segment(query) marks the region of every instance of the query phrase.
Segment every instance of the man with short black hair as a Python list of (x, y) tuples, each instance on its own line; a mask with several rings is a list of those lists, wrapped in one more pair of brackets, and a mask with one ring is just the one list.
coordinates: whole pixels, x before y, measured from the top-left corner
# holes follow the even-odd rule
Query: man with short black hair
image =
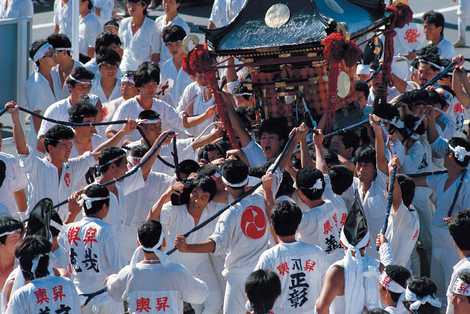
[[(134, 76), (135, 85), (139, 91), (139, 94), (123, 103), (115, 112), (112, 120), (129, 119), (127, 118), (137, 119), (140, 112), (147, 110), (152, 110), (159, 113), (162, 121), (162, 127), (163, 131), (170, 130), (180, 130), (184, 132), (181, 120), (175, 109), (165, 102), (155, 98), (160, 80), (160, 72), (158, 66), (154, 65), (149, 62), (145, 62), (140, 65)], [(120, 126), (114, 125), (110, 125), (106, 130), (107, 136), (109, 137), (117, 131)], [(140, 139), (138, 132), (134, 131), (126, 139), (133, 141)]]
[(53, 87), (56, 100), (60, 100), (65, 98), (69, 96), (69, 91), (66, 82), (67, 77), (71, 74), (72, 70), (83, 65), (78, 61), (74, 60), (71, 55), (71, 43), (69, 38), (64, 34), (59, 34), (55, 33), (50, 35), (47, 39), (49, 43), (53, 46), (54, 50), (54, 61), (58, 64), (51, 69), (51, 75), (53, 82)]
[(442, 13), (431, 10), (427, 12), (423, 15), (424, 25), (424, 30), (426, 38), (430, 43), (436, 45), (438, 48), (440, 57), (446, 59), (451, 59), (456, 56), (455, 51), (453, 46), (448, 40), (444, 38), (444, 33), (445, 21), (444, 16)]
[[(67, 98), (59, 100), (48, 107), (44, 114), (45, 117), (62, 121), (68, 121), (69, 117), (68, 112), (70, 108), (78, 104), (80, 100), (87, 96), (94, 105), (99, 109), (102, 107), (97, 96), (89, 94), (91, 89), (91, 85), (94, 75), (83, 67), (75, 67), (65, 81), (70, 94)], [(45, 134), (54, 124), (54, 123), (44, 120), (42, 120), (41, 127), (39, 130), (37, 135), (39, 148), (42, 150), (41, 144), (42, 138)]]
[(422, 277), (420, 278), (415, 278), (408, 281), (407, 287), (404, 296), (403, 304), (404, 304), (406, 309), (411, 313), (420, 314), (437, 314), (441, 313), (441, 302), (437, 299), (436, 294), (438, 289), (435, 283), (430, 279), (426, 277)]
[(166, 43), (164, 39), (164, 29), (169, 27), (178, 26), (184, 30), (185, 36), (190, 33), (190, 27), (178, 13), (178, 8), (179, 10), (181, 0), (162, 0), (162, 7), (164, 11), (164, 14), (158, 17), (155, 21), (155, 26), (156, 26), (160, 41), (160, 48), (158, 52), (160, 55), (160, 67), (167, 61), (171, 59), (171, 54)]
[(453, 271), (447, 291), (447, 314), (457, 313), (454, 307), (454, 302), (452, 302), (452, 292), (459, 275), (464, 272), (470, 272), (470, 239), (467, 232), (470, 230), (470, 210), (461, 211), (455, 218), (453, 218), (449, 225), (449, 231), (458, 249), (458, 253), (460, 260), (453, 267)]
[[(255, 266), (259, 256), (267, 247), (269, 236), (267, 218), (269, 214), (269, 208), (265, 200), (267, 194), (275, 195), (279, 188), (283, 173), (278, 169), (283, 169), (294, 147), (295, 140), (293, 140), (286, 153), (280, 161), (279, 168), (272, 174), (273, 178), (272, 183), (259, 188), (253, 193), (231, 207), (220, 216), (214, 232), (206, 242), (188, 244), (184, 235), (178, 235), (174, 245), (180, 252), (226, 254), (224, 274), (227, 279), (223, 313), (242, 313), (245, 309), (245, 296), (243, 290), (245, 280)], [(248, 166), (240, 160), (227, 160), (222, 167), (222, 179), (229, 194), (228, 203), (239, 197), (246, 191), (248, 183)], [(271, 174), (273, 165), (267, 172)], [(267, 188), (271, 192), (265, 194)], [(293, 135), (297, 136), (297, 129)]]
[(181, 27), (177, 25), (172, 25), (164, 28), (162, 33), (163, 43), (170, 55), (168, 59), (160, 63), (161, 64), (160, 81), (164, 86), (168, 85), (170, 95), (173, 101), (172, 106), (176, 108), (182, 95), (184, 90), (192, 81), (188, 73), (182, 67), (183, 58), (185, 55), (183, 44), (183, 40), (186, 36), (185, 30)]
[(96, 61), (98, 65), (98, 75), (96, 75), (92, 83), (91, 93), (98, 96), (104, 107), (109, 102), (120, 97), (121, 93), (121, 82), (118, 76), (119, 72), (119, 65), (121, 61), (121, 58), (119, 54), (110, 48), (100, 50), (96, 57)]
[(408, 269), (402, 266), (396, 265), (387, 265), (384, 269), (379, 279), (379, 290), (381, 302), (386, 312), (392, 314), (406, 314), (406, 311), (400, 301), (401, 296), (402, 296), (406, 289), (408, 279), (411, 279), (411, 274)]
[(10, 300), (6, 313), (10, 314), (23, 313), (61, 313), (80, 314), (80, 301), (74, 283), (69, 279), (51, 274), (48, 268), (50, 262), (51, 244), (46, 238), (39, 236), (28, 236), (24, 240), (16, 249), (15, 254), (26, 282), (24, 286), (15, 291)]
[[(40, 40), (33, 42), (28, 55), (35, 65), (33, 73), (30, 75), (25, 84), (25, 88), (26, 104), (28, 109), (37, 113), (42, 113), (51, 105), (58, 100), (54, 91), (53, 79), (51, 75), (51, 70), (56, 64), (54, 60), (54, 47), (46, 40)], [(35, 134), (38, 132), (41, 125), (41, 119), (34, 116), (32, 118), (33, 126), (32, 133)]]
[[(118, 35), (113, 33), (104, 31), (104, 32), (100, 33), (96, 39), (95, 43), (95, 47), (96, 55), (100, 53), (101, 51), (109, 48), (114, 50), (122, 58), (123, 53), (123, 49), (121, 48), (122, 42)], [(96, 58), (93, 58), (85, 64), (84, 67), (95, 75), (99, 75), (98, 66), (97, 61), (96, 63)], [(120, 76), (120, 69), (117, 76)]]
[[(130, 264), (121, 269), (118, 273), (108, 277), (106, 284), (109, 295), (116, 301), (120, 302), (127, 300), (130, 312), (135, 313), (144, 311), (178, 313), (183, 313), (183, 302), (198, 304), (203, 304), (208, 294), (207, 285), (201, 280), (191, 275), (189, 271), (180, 264), (171, 263), (161, 250), (164, 243), (164, 232), (161, 224), (157, 221), (150, 220), (141, 225), (138, 230), (138, 238), (139, 246), (135, 251)], [(140, 259), (143, 253), (143, 260)]]
[[(71, 212), (75, 212), (83, 210), (85, 216), (79, 221), (68, 224), (65, 231), (60, 235), (60, 243), (65, 249), (69, 258), (69, 266), (71, 270), (71, 274), (78, 291), (82, 293), (91, 293), (101, 289), (104, 281), (108, 276), (116, 272), (122, 267), (123, 263), (121, 257), (118, 239), (111, 225), (104, 221), (110, 209), (110, 193), (106, 187), (100, 184), (95, 183), (88, 186), (82, 194), (76, 193), (70, 201)], [(89, 313), (122, 313), (122, 305), (108, 299), (107, 302), (97, 305), (90, 304), (82, 309), (82, 314)], [(97, 312), (92, 308), (96, 306)]]
[(245, 283), (245, 291), (249, 303), (248, 305), (250, 309), (247, 313), (251, 314), (261, 314), (270, 313), (277, 299), (281, 294), (281, 283), (279, 277), (274, 271), (260, 269), (252, 272), (248, 277)]
[[(315, 301), (319, 296), (321, 288), (321, 281), (328, 266), (326, 255), (319, 246), (305, 243), (301, 241), (296, 241), (296, 235), (297, 229), (302, 219), (302, 213), (300, 209), (292, 200), (285, 199), (278, 200), (271, 215), (271, 222), (276, 236), (278, 240), (278, 244), (262, 253), (255, 268), (267, 271), (274, 271), (279, 277), (281, 281), (282, 292), (274, 306), (273, 312), (278, 313), (303, 313), (315, 311)], [(302, 282), (302, 286), (296, 286), (293, 284)], [(294, 298), (293, 295), (299, 295), (299, 298)]]

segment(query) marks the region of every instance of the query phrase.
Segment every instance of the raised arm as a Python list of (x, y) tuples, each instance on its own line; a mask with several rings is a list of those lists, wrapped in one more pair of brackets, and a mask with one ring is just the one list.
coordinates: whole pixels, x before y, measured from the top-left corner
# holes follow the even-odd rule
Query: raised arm
[[(400, 186), (398, 182), (398, 176), (395, 176), (394, 187), (392, 203), (392, 209), (394, 213), (397, 213), (401, 204), (402, 204), (402, 195)], [(389, 170), (388, 170), (391, 177), (391, 175), (394, 167), (399, 167), (399, 160), (397, 156), (393, 156), (391, 161), (389, 165)]]
[(215, 106), (215, 105), (210, 107), (205, 111), (205, 112), (199, 115), (194, 116), (190, 116), (187, 112), (183, 112), (182, 119), (182, 123), (185, 128), (191, 128), (196, 126), (202, 123), (208, 119), (214, 116), (216, 111)]
[[(147, 220), (153, 220), (160, 221), (161, 212), (163, 205), (169, 201), (170, 201), (171, 195), (171, 194), (175, 192), (175, 190), (174, 186), (175, 185), (171, 186), (163, 193), (159, 199), (153, 206), (149, 212), (147, 216)], [(179, 182), (178, 182), (175, 184), (183, 184)]]
[(382, 127), (380, 125), (380, 118), (375, 115), (370, 115), (369, 120), (375, 136), (375, 141), (376, 161), (376, 165), (377, 169), (387, 175), (388, 168), (387, 161), (385, 157), (385, 147), (384, 143)]
[(311, 157), (309, 153), (309, 148), (307, 142), (308, 128), (306, 124), (302, 123), (299, 127), (299, 140), (301, 155), (300, 154), (301, 160), (301, 166), (302, 168), (307, 167), (311, 167), (313, 168), (315, 166)]
[(236, 137), (239, 137), (240, 141), (242, 147), (246, 147), (251, 140), (251, 137), (244, 127), (240, 119), (234, 109), (234, 100), (232, 96), (223, 92), (221, 95), (224, 101), (224, 105), (227, 111), (228, 116), (232, 127)]
[(19, 111), (17, 105), (15, 101), (9, 101), (5, 106), (10, 114), (12, 119), (13, 125), (13, 135), (15, 142), (17, 152), (21, 155), (29, 155), (29, 150), (27, 146), (25, 136), (20, 120), (19, 115)]
[(323, 282), (322, 289), (319, 297), (316, 302), (316, 309), (318, 314), (328, 314), (330, 305), (333, 303), (334, 299), (338, 296), (344, 295), (344, 269), (339, 266), (333, 266), (328, 269), (325, 275)]
[(324, 137), (322, 131), (323, 130), (318, 129), (314, 131), (314, 139), (313, 137), (315, 148), (315, 167), (319, 170), (324, 174), (328, 174), (328, 166), (324, 157), (323, 146)]

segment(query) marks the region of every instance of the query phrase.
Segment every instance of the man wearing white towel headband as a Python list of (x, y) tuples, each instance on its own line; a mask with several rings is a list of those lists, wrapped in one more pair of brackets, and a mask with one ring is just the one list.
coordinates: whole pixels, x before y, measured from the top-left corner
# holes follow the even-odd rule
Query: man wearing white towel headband
[(406, 314), (407, 312), (402, 303), (406, 286), (407, 281), (411, 276), (410, 272), (405, 267), (396, 265), (387, 265), (379, 278), (379, 290), (381, 302), (386, 312), (392, 314)]
[(29, 236), (24, 239), (22, 244), (17, 247), (15, 254), (19, 262), (20, 268), (27, 283), (22, 287), (15, 291), (8, 306), (6, 313), (10, 314), (23, 313), (57, 313), (80, 314), (80, 306), (79, 297), (73, 283), (70, 279), (58, 276), (54, 276), (49, 268), (51, 244), (46, 238), (39, 236)]
[[(102, 288), (104, 280), (110, 275), (117, 272), (123, 265), (120, 253), (119, 245), (112, 226), (103, 220), (108, 214), (110, 202), (110, 193), (106, 187), (100, 184), (92, 184), (86, 188), (84, 193), (80, 195), (79, 203), (85, 215), (80, 221), (69, 224), (64, 232), (60, 237), (60, 243), (65, 249), (69, 257), (69, 266), (71, 270), (71, 277), (80, 293), (92, 293)], [(123, 313), (121, 304), (113, 301), (108, 298), (101, 303), (97, 302), (95, 304), (91, 303), (82, 309), (82, 314), (103, 314), (107, 313), (119, 314)]]
[(437, 314), (441, 313), (441, 303), (436, 296), (437, 288), (435, 283), (430, 279), (426, 277), (422, 277), (420, 278), (416, 278), (408, 282), (407, 288), (404, 293), (404, 298), (403, 302), (405, 306), (409, 313), (416, 314)]
[[(130, 313), (159, 313), (178, 314), (183, 313), (183, 301), (192, 304), (203, 304), (208, 294), (207, 285), (201, 280), (192, 276), (188, 270), (179, 264), (169, 262), (165, 253), (160, 250), (165, 242), (162, 226), (158, 221), (149, 220), (139, 227), (138, 232), (139, 247), (135, 251), (130, 264), (121, 269), (118, 274), (112, 275), (106, 280), (107, 289), (110, 296), (116, 301), (127, 300)], [(143, 260), (140, 259), (143, 254)]]

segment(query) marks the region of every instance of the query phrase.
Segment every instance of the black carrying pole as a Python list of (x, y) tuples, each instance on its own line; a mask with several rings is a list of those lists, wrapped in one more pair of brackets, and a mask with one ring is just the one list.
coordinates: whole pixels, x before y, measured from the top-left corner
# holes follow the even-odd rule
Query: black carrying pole
[[(259, 182), (248, 190), (242, 193), (239, 197), (210, 217), (187, 232), (182, 236), (187, 237), (191, 234), (201, 229), (211, 222), (217, 218), (224, 212), (239, 202), (246, 197), (250, 195), (260, 186), (261, 186), (262, 182)], [(282, 151), (276, 160), (273, 167), (272, 172), (275, 172), (279, 166), (280, 162), (284, 156), (287, 152), (292, 142), (295, 135), (291, 135), (285, 145)], [(168, 255), (170, 255), (178, 249), (174, 248), (165, 253)]]
[[(138, 171), (143, 165), (147, 163), (150, 158), (157, 152), (163, 143), (169, 135), (170, 134), (166, 134), (164, 138), (151, 150), (149, 154), (146, 158), (142, 159), (140, 163), (139, 163), (130, 170), (120, 177), (111, 180), (104, 183), (101, 184), (105, 186), (111, 185), (124, 179), (132, 175)], [(53, 206), (53, 210), (59, 207), (68, 203), (68, 199), (63, 201)]]
[(395, 166), (390, 174), (389, 189), (387, 196), (387, 202), (386, 213), (384, 222), (383, 226), (381, 230), (381, 234), (385, 235), (385, 234), (387, 230), (389, 217), (390, 215), (393, 202), (393, 196), (395, 184), (395, 181), (398, 170), (399, 169)]

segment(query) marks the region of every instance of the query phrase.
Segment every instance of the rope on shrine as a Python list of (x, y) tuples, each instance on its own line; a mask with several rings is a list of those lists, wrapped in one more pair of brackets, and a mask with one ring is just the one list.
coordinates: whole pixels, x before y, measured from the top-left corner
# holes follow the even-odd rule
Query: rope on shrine
[[(136, 165), (128, 171), (123, 175), (119, 177), (106, 182), (102, 183), (102, 185), (106, 186), (114, 184), (134, 174), (144, 165), (148, 162), (151, 157), (156, 154), (169, 135), (171, 134), (167, 132), (158, 144), (149, 151), (147, 156), (143, 156), (145, 157)], [(59, 207), (68, 203), (68, 199), (63, 201), (53, 206), (53, 210)]]
[[(204, 221), (197, 225), (183, 235), (187, 237), (191, 234), (201, 229), (220, 216), (224, 212), (234, 205), (253, 193), (258, 187), (262, 185), (262, 182), (259, 182), (241, 195), (236, 199), (232, 202)], [(276, 171), (279, 166), (280, 162), (286, 153), (295, 136), (291, 135), (288, 139), (282, 151), (275, 161), (272, 171)], [(79, 296), (86, 298), (86, 300), (82, 306), (85, 306), (95, 297), (106, 292), (107, 288), (105, 287), (95, 292), (87, 294), (82, 294)], [(170, 255), (178, 249), (174, 248), (165, 254)]]
[(384, 223), (380, 233), (384, 236), (387, 230), (389, 217), (390, 215), (393, 202), (393, 196), (396, 178), (398, 170), (398, 166), (394, 166), (390, 175), (389, 186), (389, 190), (387, 196), (386, 213)]
[[(67, 126), (72, 127), (81, 127), (100, 126), (109, 125), (122, 124), (126, 124), (128, 120), (120, 120), (101, 122), (94, 122), (76, 123), (67, 121), (63, 121), (50, 118), (37, 113), (21, 106), (17, 106), (18, 109), (31, 115), (46, 121), (53, 123)], [(1, 111), (0, 112), (0, 116), (1, 116), (8, 110), (5, 108)]]
[[(245, 198), (253, 193), (258, 187), (262, 185), (262, 182), (259, 182), (246, 191), (242, 193), (239, 197), (226, 206), (204, 221), (200, 223), (190, 230), (186, 232), (183, 236), (187, 237), (193, 233), (201, 229), (220, 216), (220, 215), (231, 207), (238, 203)], [(276, 171), (281, 161), (287, 152), (295, 136), (291, 135), (288, 139), (282, 151), (276, 160), (273, 167), (272, 172)], [(173, 254), (177, 249), (173, 248), (167, 252), (167, 256)]]

